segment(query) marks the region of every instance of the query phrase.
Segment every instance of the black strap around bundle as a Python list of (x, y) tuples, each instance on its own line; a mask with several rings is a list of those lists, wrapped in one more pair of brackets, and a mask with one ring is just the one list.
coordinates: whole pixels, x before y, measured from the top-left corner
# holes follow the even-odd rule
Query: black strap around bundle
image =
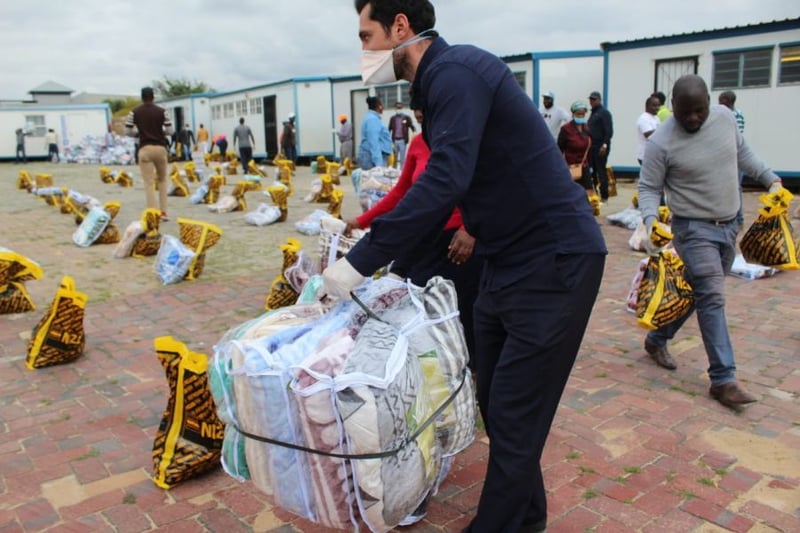
[(462, 371), (461, 380), (456, 390), (435, 410), (433, 414), (429, 417), (418, 427), (416, 431), (404, 439), (402, 443), (394, 449), (382, 452), (376, 452), (361, 454), (346, 454), (322, 451), (295, 444), (277, 440), (247, 432), (243, 430), (235, 424), (233, 426), (239, 433), (248, 438), (273, 445), (323, 456), (345, 459), (379, 459), (395, 455), (418, 437), (452, 402), (463, 387), (467, 375), (466, 369)]

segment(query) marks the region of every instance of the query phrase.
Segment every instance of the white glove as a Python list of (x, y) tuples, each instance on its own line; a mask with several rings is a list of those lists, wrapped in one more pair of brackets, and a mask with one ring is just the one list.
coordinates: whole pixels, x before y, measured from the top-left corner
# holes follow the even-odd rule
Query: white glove
[(327, 294), (329, 297), (343, 299), (350, 299), (350, 291), (363, 282), (365, 278), (343, 257), (325, 269), (322, 274), (323, 280), (322, 294)]
[(780, 180), (775, 180), (777, 181), (772, 182), (768, 190), (769, 194), (777, 193), (781, 188), (782, 190), (782, 184)]
[(657, 256), (662, 248), (652, 242), (651, 237), (653, 226), (655, 222), (655, 217), (648, 217), (644, 222), (646, 230), (646, 235), (643, 240), (642, 244), (647, 255), (652, 256)]

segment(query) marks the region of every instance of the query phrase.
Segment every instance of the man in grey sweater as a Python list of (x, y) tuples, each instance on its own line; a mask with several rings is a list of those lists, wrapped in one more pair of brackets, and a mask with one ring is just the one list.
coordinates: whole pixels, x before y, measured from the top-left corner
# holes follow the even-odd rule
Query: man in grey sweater
[[(639, 205), (649, 234), (656, 216), (662, 192), (672, 213), (673, 244), (685, 265), (685, 277), (692, 287), (699, 326), (709, 361), (710, 395), (724, 405), (733, 408), (756, 401), (755, 397), (743, 389), (736, 380), (734, 356), (725, 315), (724, 281), (735, 257), (735, 242), (742, 223), (736, 218), (741, 206), (738, 169), (755, 178), (772, 194), (781, 188), (780, 180), (752, 151), (740, 134), (733, 113), (721, 106), (710, 107), (708, 89), (703, 79), (695, 75), (685, 75), (675, 83), (672, 93), (673, 117), (669, 118), (649, 137), (639, 182)], [(667, 345), (692, 312), (680, 319), (648, 334), (644, 344), (645, 351), (658, 365), (671, 370), (677, 367), (667, 349)], [(658, 248), (646, 239), (647, 252), (657, 254)]]
[(244, 173), (248, 172), (248, 165), (250, 160), (252, 160), (253, 148), (255, 141), (253, 134), (249, 126), (245, 125), (245, 121), (242, 116), (239, 120), (239, 125), (234, 129), (233, 138), (233, 146), (235, 151), (238, 143), (241, 164), (243, 168)]

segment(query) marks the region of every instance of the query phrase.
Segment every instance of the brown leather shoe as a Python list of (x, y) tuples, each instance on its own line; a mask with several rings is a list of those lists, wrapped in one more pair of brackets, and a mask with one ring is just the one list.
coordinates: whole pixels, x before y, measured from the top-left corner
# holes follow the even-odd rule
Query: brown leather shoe
[(649, 356), (660, 366), (666, 369), (673, 370), (677, 369), (677, 365), (672, 357), (669, 353), (666, 347), (659, 347), (645, 340), (644, 347)]
[(715, 399), (725, 406), (734, 408), (757, 401), (757, 398), (740, 387), (736, 381), (715, 386), (711, 386), (709, 392), (711, 397)]

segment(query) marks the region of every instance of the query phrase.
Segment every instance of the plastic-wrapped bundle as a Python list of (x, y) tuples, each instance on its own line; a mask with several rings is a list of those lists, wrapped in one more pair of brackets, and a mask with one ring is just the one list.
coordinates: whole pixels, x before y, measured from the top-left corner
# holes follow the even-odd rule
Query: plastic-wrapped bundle
[(219, 198), (216, 203), (208, 205), (208, 210), (211, 212), (222, 213), (226, 213), (238, 210), (239, 205), (236, 198), (231, 195), (226, 195)]
[(189, 279), (195, 279), (200, 276), (204, 268), (206, 251), (218, 242), (222, 234), (222, 230), (216, 225), (196, 220), (182, 218), (178, 218), (177, 221), (180, 232), (180, 240), (191, 249), (194, 250), (195, 256), (192, 261), (186, 276)]
[(103, 232), (112, 218), (103, 208), (93, 207), (88, 213), (72, 236), (73, 242), (77, 245), (83, 247), (87, 247), (94, 243)]
[(301, 220), (295, 223), (295, 228), (301, 233), (307, 235), (317, 235), (321, 232), (320, 221), (323, 217), (329, 217), (328, 213), (325, 210), (317, 209), (305, 217)]
[[(458, 321), (453, 284), (438, 278), (423, 288), (388, 279), (367, 282), (355, 291), (370, 312), (349, 301), (341, 302), (322, 318), (299, 320), (293, 325), (254, 339), (259, 320), (230, 331), (216, 349), (213, 389), (223, 419), (237, 429), (225, 434), (232, 454), (223, 460), (239, 466), (231, 476), (251, 475), (256, 486), (275, 497), (276, 504), (307, 519), (332, 527), (357, 529), (363, 521), (373, 531), (388, 531), (406, 518), (445, 475), (440, 458), (443, 449), (453, 454), (471, 442), (474, 434), (475, 412), (462, 329)], [(277, 323), (282, 312), (297, 318), (297, 310), (315, 307), (295, 305), (264, 315), (264, 322)], [(237, 455), (243, 446), (247, 460)]]
[(265, 203), (260, 202), (257, 208), (254, 210), (245, 214), (244, 219), (245, 223), (257, 226), (265, 226), (273, 223), (279, 220), (281, 216), (281, 211), (279, 207), (275, 206), (271, 206)]
[(606, 218), (611, 224), (624, 227), (634, 231), (642, 221), (641, 211), (639, 209), (632, 207), (627, 207), (621, 211), (606, 216)]
[(321, 271), (334, 262), (348, 253), (358, 241), (366, 232), (362, 230), (358, 229), (352, 231), (351, 236), (348, 237), (343, 234), (346, 224), (339, 219), (328, 216), (320, 218), (319, 249), (319, 256), (320, 260), (319, 269)]
[[(233, 373), (235, 360), (237, 372), (241, 372), (244, 356), (233, 341), (247, 341), (261, 338), (286, 328), (314, 320), (323, 314), (323, 308), (316, 302), (314, 305), (293, 306), (271, 311), (229, 330), (214, 347), (214, 358), (210, 373), (210, 383), (220, 417), (226, 424), (222, 455), (222, 464), (226, 472), (236, 479), (243, 481), (251, 477), (246, 456), (246, 449), (254, 459), (254, 464), (265, 464), (267, 446), (257, 441), (245, 439), (237, 430), (237, 426), (252, 427), (245, 422), (239, 420), (237, 405), (243, 406), (248, 405), (253, 401), (246, 381), (240, 379), (236, 390)], [(272, 490), (267, 471), (256, 470), (256, 484), (260, 489), (270, 494)]]
[(154, 264), (154, 268), (158, 275), (161, 281), (164, 285), (178, 282), (185, 277), (194, 258), (195, 254), (192, 250), (187, 247), (176, 237), (169, 235), (163, 235), (158, 253)]

